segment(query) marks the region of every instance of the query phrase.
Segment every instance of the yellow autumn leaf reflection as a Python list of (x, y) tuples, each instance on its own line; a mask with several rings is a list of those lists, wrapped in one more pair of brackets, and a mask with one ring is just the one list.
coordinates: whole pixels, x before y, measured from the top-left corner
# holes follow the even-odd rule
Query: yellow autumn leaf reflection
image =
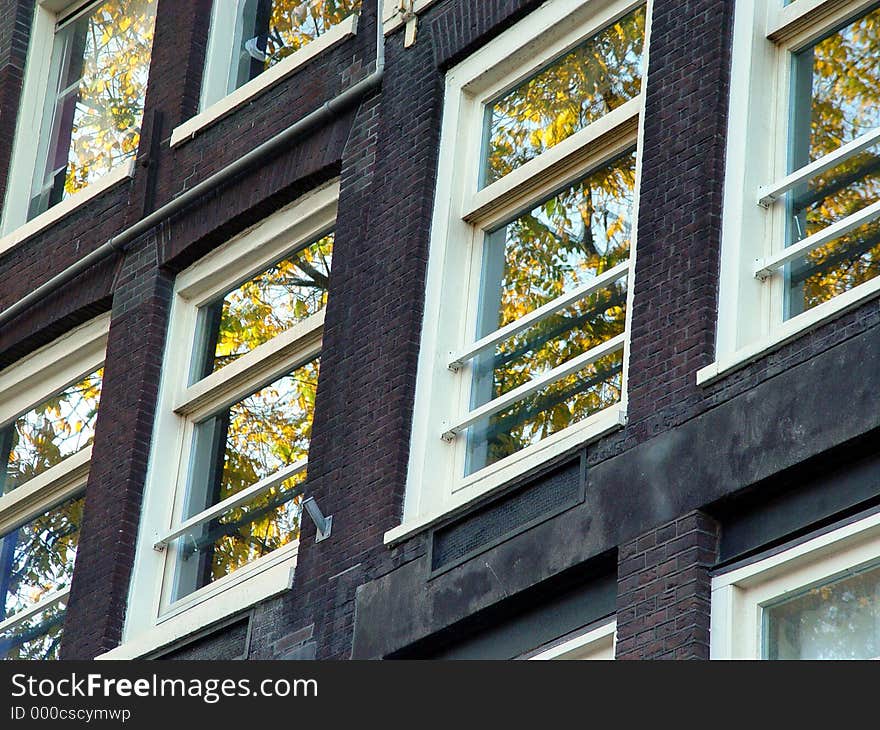
[(0, 431), (0, 456), (5, 456), (6, 467), (5, 474), (0, 475), (0, 494), (7, 493), (92, 443), (102, 386), (103, 369), (98, 369), (20, 416), (11, 424)]
[(136, 154), (138, 148), (151, 56), (157, 0), (106, 0), (57, 32), (52, 62), (57, 70), (55, 97), (43, 125), (45, 165), (38, 173), (29, 213), (30, 218), (93, 182)]
[(487, 139), (484, 157), (483, 182), (487, 185), (519, 167), (638, 95), (641, 85), (646, 12), (644, 7), (640, 7), (585, 41), (518, 86), (486, 106)]
[[(635, 180), (635, 152), (628, 152), (569, 186), (485, 238), (477, 338), (486, 336), (629, 259)], [(625, 331), (627, 287), (625, 277), (596, 293), (578, 301), (501, 342), (494, 350), (477, 357), (473, 364), (472, 409), (482, 405), (533, 380)], [(620, 400), (622, 359), (617, 352), (547, 387), (469, 428), (467, 472), (473, 472), (567, 427)]]
[(326, 305), (332, 260), (333, 234), (329, 234), (245, 282), (229, 292), (221, 299), (205, 308), (205, 336), (195, 379), (215, 372), (319, 311)]
[[(194, 514), (211, 506), (274, 474), (284, 467), (307, 458), (319, 371), (319, 359), (301, 366), (288, 375), (265, 386), (197, 427), (196, 438), (217, 444), (209, 452), (218, 454), (214, 464), (200, 464), (197, 468), (205, 473), (204, 486), (195, 483), (190, 489), (193, 494), (202, 494), (204, 499), (190, 503), (189, 513)], [(299, 532), (299, 497), (294, 488), (306, 477), (303, 473), (289, 479), (198, 529), (181, 541), (182, 566), (178, 578), (178, 597), (221, 577), (297, 539)], [(194, 570), (192, 561), (197, 561), (198, 567)]]
[[(798, 54), (795, 67), (793, 145), (792, 170), (797, 169), (837, 149), (842, 145), (880, 126), (880, 8), (876, 8)], [(787, 272), (788, 306), (787, 316), (794, 316), (874, 278), (880, 271), (880, 220), (875, 219), (819, 248), (792, 264)], [(859, 154), (792, 191), (788, 201), (790, 213), (788, 239), (789, 245), (810, 236), (880, 200), (880, 144)]]

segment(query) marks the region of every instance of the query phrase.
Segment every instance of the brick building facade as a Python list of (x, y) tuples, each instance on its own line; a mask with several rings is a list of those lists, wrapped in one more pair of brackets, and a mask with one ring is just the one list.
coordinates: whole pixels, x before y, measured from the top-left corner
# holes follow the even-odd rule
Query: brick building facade
[[(253, 80), (236, 91), (243, 100), (215, 115), (203, 97), (218, 12), (209, 0), (157, 0), (149, 75), (133, 172), (52, 219), (53, 207), (0, 238), (0, 313), (157, 210), (155, 223), (0, 324), (0, 430), (53, 391), (18, 402), (16, 380), (39, 356), (101, 321), (103, 380), (71, 578), (57, 581), (65, 608), (57, 655), (63, 658), (494, 658), (616, 655), (619, 659), (810, 655), (808, 637), (793, 630), (792, 611), (838, 627), (823, 611), (843, 598), (842, 580), (861, 580), (854, 594), (867, 600), (880, 547), (874, 518), (880, 499), (880, 382), (880, 318), (870, 245), (859, 259), (870, 274), (802, 314), (752, 317), (749, 286), (782, 288), (786, 261), (768, 278), (737, 284), (740, 241), (752, 238), (735, 200), (799, 169), (758, 150), (757, 136), (779, 122), (768, 109), (764, 122), (748, 74), (788, 73), (790, 59), (865, 20), (861, 42), (880, 55), (876, 3), (852, 1), (621, 0), (437, 0), (384, 3), (384, 61), (377, 58), (377, 3), (365, 0), (356, 19), (318, 51), (288, 57), (271, 84)], [(629, 144), (637, 156), (620, 400), (610, 427), (588, 419), (541, 451), (531, 445), (517, 467), (508, 455), (486, 483), (458, 480), (431, 451), (448, 447), (431, 412), (432, 387), (424, 374), (440, 354), (426, 350), (449, 313), (446, 300), (462, 295), (437, 251), (445, 230), (443, 210), (469, 157), (466, 104), (493, 100), (608, 25), (644, 11), (646, 39), (640, 92), (628, 102), (510, 173), (476, 191), (468, 225), (488, 232), (506, 214), (616, 157)], [(332, 278), (320, 328), (320, 368), (302, 492), (334, 520), (329, 538), (317, 541), (314, 523), (303, 516), (295, 557), (183, 596), (168, 594), (172, 543), (152, 549), (169, 525), (149, 516), (180, 499), (155, 462), (178, 458), (162, 439), (173, 412), (197, 430), (204, 394), (167, 409), (173, 362), (186, 286), (207, 287), (215, 265), (231, 286), (257, 270), (249, 257), (235, 280), (235, 258), (298, 236), (296, 225), (326, 209), (334, 210)], [(0, 171), (12, 170), (23, 133), (21, 118), (40, 13), (62, 21), (79, 3), (0, 0)], [(174, 210), (168, 205), (378, 70), (382, 78), (296, 135)], [(0, 493), (0, 533), (14, 531), (35, 512), (11, 489)], [(442, 499), (421, 493), (418, 454), (449, 488)], [(853, 156), (877, 150), (869, 121), (852, 133)], [(826, 605), (804, 605), (815, 586), (827, 587)], [(838, 652), (870, 644), (861, 632)], [(766, 245), (765, 265), (779, 247), (762, 231)], [(761, 157), (775, 166), (762, 177), (758, 169)], [(878, 195), (870, 172), (865, 195)], [(284, 221), (280, 235), (260, 232)], [(330, 189), (327, 204), (308, 203)], [(788, 99), (783, 83), (770, 95)], [(13, 183), (2, 174), (0, 196)]]

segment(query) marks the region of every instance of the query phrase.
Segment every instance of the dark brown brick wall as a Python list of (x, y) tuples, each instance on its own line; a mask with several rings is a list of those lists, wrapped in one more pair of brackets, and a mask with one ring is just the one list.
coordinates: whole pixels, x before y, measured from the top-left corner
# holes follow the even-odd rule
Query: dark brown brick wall
[(700, 512), (692, 512), (621, 545), (618, 552), (618, 597), (616, 658), (623, 659), (709, 659), (710, 597), (711, 582), (709, 570), (717, 562), (719, 526), (714, 519)]
[[(334, 519), (333, 538), (315, 545), (312, 524), (305, 521), (294, 590), (253, 609), (250, 656), (268, 659), (306, 645), (321, 658), (350, 656), (358, 586), (404, 571), (415, 574), (429, 543), (424, 533), (390, 550), (381, 535), (401, 521), (442, 113), (444, 71), (539, 6), (538, 0), (442, 0), (421, 17), (417, 44), (405, 50), (400, 30), (388, 37), (388, 65), (381, 92), (187, 209), (0, 330), (0, 368), (112, 305), (113, 321), (81, 543), (63, 650), (67, 657), (93, 656), (119, 642), (134, 552), (173, 275), (234, 235), (325, 180), (342, 177), (333, 275), (310, 459), (309, 491)], [(880, 305), (870, 302), (708, 387), (696, 386), (695, 371), (713, 360), (733, 0), (655, 0), (648, 75), (629, 381), (629, 425), (586, 449), (590, 467), (617, 458), (860, 333), (880, 330)], [(170, 130), (197, 111), (211, 0), (161, 0), (137, 175), (0, 257), (0, 310), (132, 223), (301, 118), (373, 67), (375, 2), (366, 0), (357, 36), (322, 56), (184, 145), (169, 149)], [(541, 533), (576, 539), (590, 532), (591, 545), (618, 544), (621, 564), (619, 605), (620, 656), (706, 655), (706, 570), (712, 521), (697, 512), (650, 531), (661, 518), (629, 520), (625, 500), (639, 499), (659, 515), (665, 505), (652, 503), (651, 480), (664, 478), (660, 471), (619, 487), (622, 518), (612, 526), (571, 513), (541, 527)], [(32, 2), (0, 0), (0, 173), (8, 166)], [(555, 561), (552, 545), (540, 555), (523, 553), (536, 583), (574, 566)]]

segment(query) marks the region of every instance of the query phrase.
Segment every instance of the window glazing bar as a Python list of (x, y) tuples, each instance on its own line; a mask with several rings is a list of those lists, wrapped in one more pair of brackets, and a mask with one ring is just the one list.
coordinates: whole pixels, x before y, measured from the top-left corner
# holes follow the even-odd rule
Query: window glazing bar
[(626, 261), (597, 276), (591, 281), (553, 300), (477, 341), (465, 349), (453, 355), (452, 359), (448, 366), (450, 370), (457, 371), (467, 362), (486, 350), (492, 348), (516, 334), (532, 326), (539, 321), (608, 286), (628, 274), (630, 263)]
[(880, 127), (879, 127), (860, 136), (810, 164), (801, 168), (772, 185), (760, 187), (758, 191), (758, 205), (766, 208), (773, 204), (789, 191), (826, 171), (835, 167), (855, 155), (880, 142)]
[[(261, 495), (273, 487), (306, 470), (308, 461), (304, 459), (285, 467), (268, 477), (254, 484), (188, 519), (159, 539), (154, 545), (155, 550), (162, 551), (175, 539), (224, 513), (241, 505)], [(290, 494), (295, 495), (300, 490), (294, 489)]]
[(623, 349), (627, 333), (622, 333), (587, 351), (567, 362), (549, 371), (540, 377), (522, 385), (468, 413), (465, 418), (442, 434), (444, 440), (451, 441), (458, 434), (483, 419), (489, 417), (537, 391), (589, 365), (606, 356)]
[(774, 272), (785, 265), (846, 234), (880, 215), (880, 200), (873, 204), (835, 223), (770, 257), (763, 259), (758, 259), (754, 277), (764, 280), (772, 276)]
[(12, 629), (21, 623), (35, 615), (67, 599), (70, 593), (70, 588), (66, 588), (52, 593), (37, 603), (20, 612), (17, 613), (0, 623), (0, 633)]

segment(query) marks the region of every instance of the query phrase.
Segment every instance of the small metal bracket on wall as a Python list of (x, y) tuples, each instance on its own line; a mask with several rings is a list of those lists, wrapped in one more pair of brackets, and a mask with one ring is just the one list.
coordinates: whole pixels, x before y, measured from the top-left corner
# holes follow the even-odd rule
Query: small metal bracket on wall
[(405, 25), (404, 48), (410, 48), (416, 41), (418, 27), (418, 19), (415, 10), (415, 0), (399, 0), (398, 11)]
[(313, 497), (308, 497), (302, 502), (302, 506), (315, 525), (316, 529), (316, 536), (315, 541), (320, 542), (330, 536), (332, 528), (332, 516), (324, 516)]

